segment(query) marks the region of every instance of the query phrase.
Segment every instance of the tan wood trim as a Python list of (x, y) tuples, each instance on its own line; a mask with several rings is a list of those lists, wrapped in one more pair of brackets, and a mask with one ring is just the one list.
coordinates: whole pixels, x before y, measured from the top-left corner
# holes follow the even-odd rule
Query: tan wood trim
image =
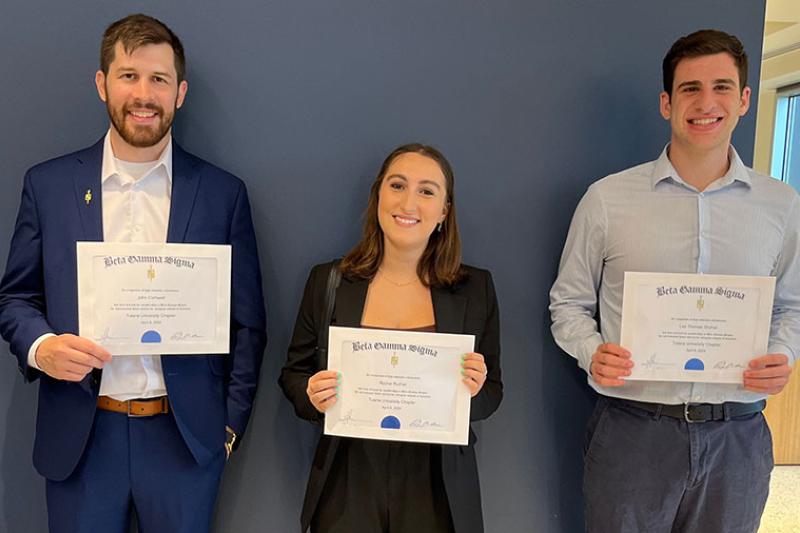
[(800, 369), (795, 369), (788, 384), (780, 394), (769, 398), (764, 413), (772, 433), (775, 464), (788, 465), (800, 465), (800, 376)]

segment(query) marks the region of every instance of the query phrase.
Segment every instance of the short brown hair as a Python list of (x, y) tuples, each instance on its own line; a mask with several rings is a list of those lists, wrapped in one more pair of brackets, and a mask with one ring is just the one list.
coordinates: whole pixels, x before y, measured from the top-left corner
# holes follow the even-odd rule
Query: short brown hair
[(134, 14), (116, 21), (109, 26), (104, 33), (101, 45), (100, 56), (100, 70), (107, 75), (111, 64), (115, 58), (115, 47), (117, 42), (121, 43), (126, 53), (130, 53), (145, 45), (166, 43), (170, 45), (174, 53), (174, 62), (178, 84), (185, 79), (185, 58), (183, 45), (177, 36), (162, 22), (152, 17), (142, 14)]
[(727, 53), (732, 57), (739, 71), (740, 92), (747, 85), (748, 65), (747, 55), (742, 44), (738, 38), (722, 31), (711, 29), (703, 29), (680, 38), (673, 44), (662, 63), (662, 68), (664, 91), (671, 95), (675, 70), (678, 64), (682, 59), (722, 53)]
[(361, 279), (372, 279), (380, 266), (384, 251), (384, 235), (378, 220), (378, 206), (379, 192), (387, 171), (392, 162), (402, 154), (415, 153), (431, 159), (438, 164), (445, 178), (447, 212), (440, 230), (432, 233), (417, 266), (417, 274), (425, 286), (450, 286), (464, 279), (467, 273), (461, 263), (461, 245), (457, 224), (454, 197), (454, 175), (451, 165), (440, 151), (428, 145), (414, 143), (400, 146), (390, 153), (384, 161), (371, 187), (367, 209), (364, 214), (363, 232), (361, 240), (342, 260), (341, 269), (344, 274)]

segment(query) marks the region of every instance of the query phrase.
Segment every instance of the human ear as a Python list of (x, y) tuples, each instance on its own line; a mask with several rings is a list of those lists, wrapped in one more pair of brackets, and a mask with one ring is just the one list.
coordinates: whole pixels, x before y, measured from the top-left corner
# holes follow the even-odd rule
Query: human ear
[(188, 83), (186, 80), (182, 80), (178, 87), (178, 93), (176, 101), (176, 108), (180, 108), (183, 105), (188, 87)]
[(95, 83), (97, 91), (100, 98), (103, 102), (107, 102), (107, 97), (105, 85), (106, 77), (102, 70), (98, 70), (95, 75)]
[(665, 120), (669, 120), (671, 116), (671, 107), (670, 94), (665, 91), (661, 91), (660, 96), (659, 109), (662, 116)]

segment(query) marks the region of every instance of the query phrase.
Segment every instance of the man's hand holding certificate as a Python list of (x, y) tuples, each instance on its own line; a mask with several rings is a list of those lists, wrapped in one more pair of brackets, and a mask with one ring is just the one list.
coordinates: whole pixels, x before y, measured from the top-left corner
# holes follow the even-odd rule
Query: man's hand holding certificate
[[(775, 280), (771, 277), (644, 273), (626, 272), (623, 301), (621, 343), (627, 350), (612, 345), (610, 349), (620, 349), (626, 353), (615, 354), (634, 363), (619, 373), (618, 378), (636, 380), (742, 383), (753, 359), (766, 353), (769, 335)], [(763, 368), (772, 365), (771, 361), (763, 361)], [(602, 350), (595, 360), (601, 364)]]
[(469, 423), (470, 389), (462, 379), (462, 356), (474, 349), (474, 336), (461, 335), (331, 327), (329, 337), (328, 365), (329, 371), (340, 373), (338, 400), (326, 411), (325, 434), (386, 440), (457, 444), (467, 445)]

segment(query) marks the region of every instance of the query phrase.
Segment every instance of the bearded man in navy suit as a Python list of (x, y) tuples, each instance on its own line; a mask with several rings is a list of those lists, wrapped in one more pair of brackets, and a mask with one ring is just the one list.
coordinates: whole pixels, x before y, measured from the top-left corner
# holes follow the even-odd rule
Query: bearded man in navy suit
[[(208, 532), (223, 465), (247, 426), (266, 342), (264, 308), (257, 248), (245, 185), (236, 177), (182, 150), (172, 139), (171, 126), (177, 109), (183, 105), (187, 89), (183, 48), (177, 36), (162, 22), (144, 15), (131, 15), (112, 24), (104, 34), (95, 86), (107, 107), (111, 124), (105, 136), (89, 148), (39, 164), (28, 171), (4, 277), (0, 285), (0, 330), (27, 381), (39, 380), (39, 402), (33, 458), (35, 467), (46, 479), (50, 532), (127, 533), (132, 512), (136, 512), (141, 532)], [(232, 251), (230, 355), (111, 356), (102, 346), (78, 335), (76, 241), (230, 244)]]

